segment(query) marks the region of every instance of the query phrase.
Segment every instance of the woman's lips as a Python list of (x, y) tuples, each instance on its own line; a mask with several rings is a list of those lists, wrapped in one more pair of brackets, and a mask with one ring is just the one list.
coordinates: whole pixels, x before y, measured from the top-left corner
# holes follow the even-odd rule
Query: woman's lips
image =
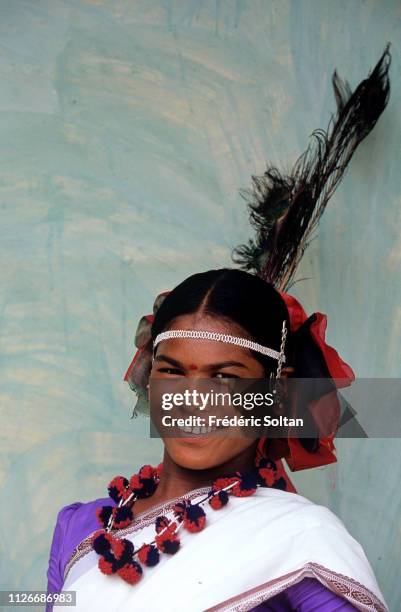
[(181, 432), (188, 433), (195, 436), (202, 435), (215, 431), (219, 428), (215, 426), (207, 426), (209, 427), (203, 426), (177, 426), (177, 427)]

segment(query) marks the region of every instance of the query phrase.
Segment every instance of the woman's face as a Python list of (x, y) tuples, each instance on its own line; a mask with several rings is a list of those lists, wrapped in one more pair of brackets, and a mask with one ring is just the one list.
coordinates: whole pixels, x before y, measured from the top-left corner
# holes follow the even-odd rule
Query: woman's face
[[(160, 342), (157, 346), (155, 358), (151, 372), (150, 378), (170, 380), (177, 377), (204, 378), (260, 378), (264, 376), (264, 369), (261, 363), (252, 357), (248, 350), (235, 345), (213, 340), (184, 338), (171, 338)], [(228, 462), (249, 447), (255, 444), (255, 439), (249, 436), (239, 437), (226, 437), (210, 434), (188, 437), (163, 437), (164, 445), (171, 458), (176, 464), (189, 469), (210, 469)], [(204, 330), (246, 337), (243, 329), (220, 319), (194, 315), (178, 316), (168, 329)]]

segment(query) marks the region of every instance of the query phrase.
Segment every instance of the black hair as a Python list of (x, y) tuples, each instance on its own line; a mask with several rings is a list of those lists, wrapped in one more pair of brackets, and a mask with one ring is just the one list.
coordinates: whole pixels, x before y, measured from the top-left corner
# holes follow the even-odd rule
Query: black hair
[[(291, 360), (290, 353), (289, 314), (285, 303), (279, 292), (268, 282), (253, 274), (235, 268), (221, 268), (193, 274), (178, 285), (167, 295), (157, 311), (153, 322), (151, 332), (153, 341), (160, 332), (166, 331), (176, 317), (194, 313), (214, 316), (235, 324), (245, 331), (240, 335), (280, 352), (282, 328), (284, 319), (287, 327), (287, 339), (285, 349), (287, 367)], [(256, 351), (249, 349), (251, 353), (264, 367), (266, 376), (277, 369), (277, 361)]]

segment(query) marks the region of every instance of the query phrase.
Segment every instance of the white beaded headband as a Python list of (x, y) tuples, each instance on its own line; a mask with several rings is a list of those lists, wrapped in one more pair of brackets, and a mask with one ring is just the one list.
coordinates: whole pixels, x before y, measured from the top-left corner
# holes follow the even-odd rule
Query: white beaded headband
[(214, 332), (195, 330), (169, 330), (158, 334), (153, 343), (153, 354), (158, 343), (169, 338), (180, 338), (209, 339), (229, 343), (248, 348), (268, 356), (278, 361), (278, 367), (276, 377), (280, 376), (282, 364), (286, 361), (284, 350), (287, 332), (285, 320), (283, 322), (280, 352), (245, 338)]

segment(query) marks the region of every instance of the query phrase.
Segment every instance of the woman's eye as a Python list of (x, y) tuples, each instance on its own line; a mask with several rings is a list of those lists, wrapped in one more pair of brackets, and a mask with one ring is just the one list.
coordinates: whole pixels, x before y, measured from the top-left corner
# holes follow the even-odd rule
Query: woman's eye
[(159, 372), (170, 374), (182, 374), (182, 371), (178, 369), (174, 368), (170, 368), (166, 367), (167, 368), (159, 368), (158, 371)]
[(230, 378), (239, 378), (239, 377), (233, 374), (225, 373), (227, 372), (217, 372), (215, 377), (218, 378), (223, 378), (221, 379)]
[[(183, 375), (183, 374), (182, 370), (175, 368), (170, 367), (166, 367), (164, 368), (160, 368), (156, 371), (163, 373), (165, 373), (169, 375)], [(230, 378), (239, 378), (239, 376), (232, 374), (224, 372), (216, 372), (214, 376), (217, 378), (223, 379)]]

